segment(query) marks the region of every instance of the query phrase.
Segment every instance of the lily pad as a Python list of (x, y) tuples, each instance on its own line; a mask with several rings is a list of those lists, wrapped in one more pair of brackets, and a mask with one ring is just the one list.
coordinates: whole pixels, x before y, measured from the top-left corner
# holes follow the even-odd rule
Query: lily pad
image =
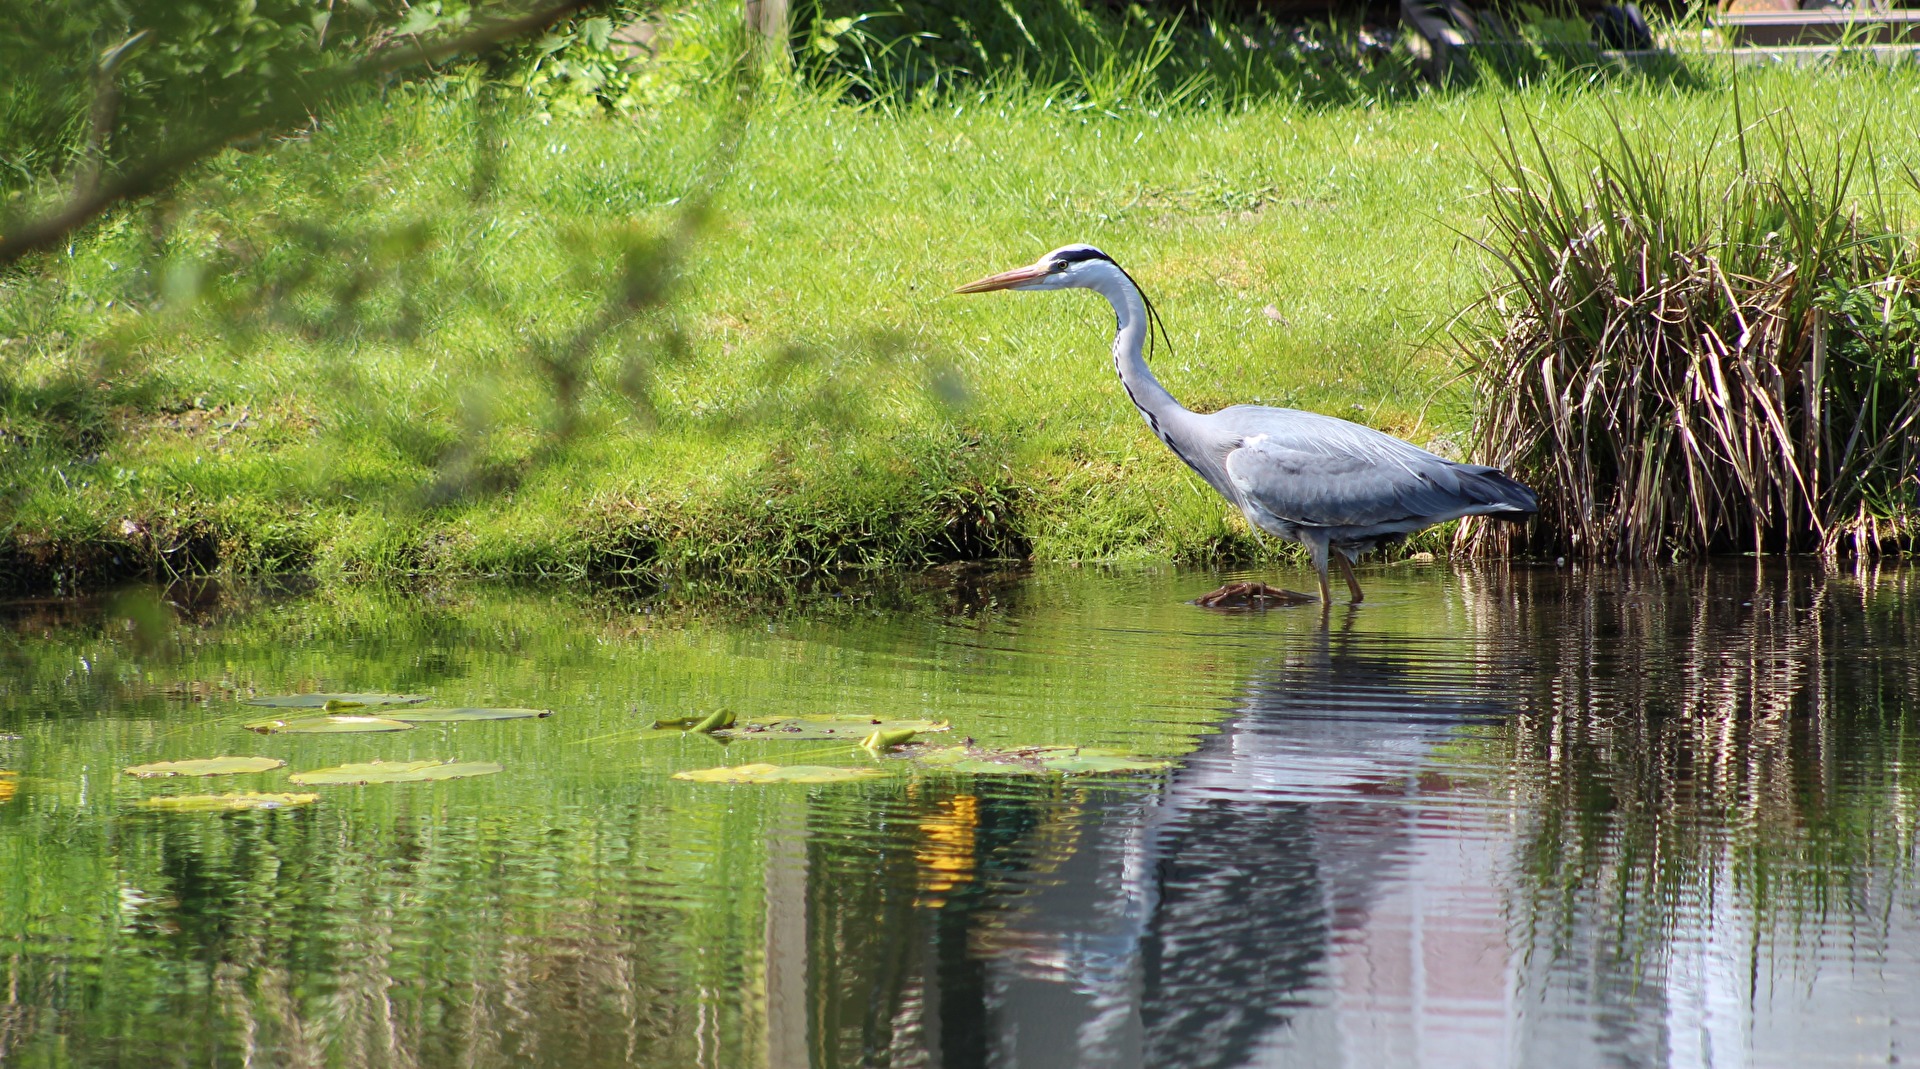
[(679, 772), (673, 778), (705, 783), (750, 784), (779, 783), (829, 783), (869, 779), (885, 776), (885, 772), (879, 769), (799, 765), (783, 766), (755, 763)]
[(526, 708), (456, 708), (416, 707), (381, 712), (384, 718), (411, 723), (489, 721), (550, 717), (553, 710)]
[(794, 717), (768, 721), (748, 721), (731, 728), (714, 732), (717, 736), (735, 739), (775, 739), (796, 741), (842, 739), (856, 743), (877, 733), (888, 735), (899, 732), (924, 733), (950, 730), (946, 721), (904, 720), (826, 715)]
[(1064, 746), (1043, 746), (994, 749), (970, 746), (957, 746), (924, 751), (914, 756), (916, 762), (926, 767), (962, 773), (1015, 775), (1130, 773), (1155, 772), (1169, 767), (1171, 762), (1107, 748)]
[(304, 733), (351, 733), (411, 730), (414, 725), (394, 719), (365, 715), (341, 715), (337, 714), (286, 720), (274, 719), (251, 722), (243, 725), (246, 729), (265, 734)]
[(269, 771), (283, 766), (285, 762), (276, 758), (223, 756), (215, 758), (157, 762), (127, 767), (122, 771), (135, 777), (204, 776), (253, 773)]
[(375, 693), (317, 693), (262, 697), (248, 699), (246, 704), (274, 708), (326, 708), (331, 702), (336, 708), (343, 707), (412, 704), (427, 701), (427, 696)]
[(1044, 758), (1041, 763), (1050, 770), (1068, 774), (1137, 773), (1156, 772), (1169, 768), (1173, 762), (1128, 753), (1124, 751), (1095, 748), (1074, 748), (1073, 752)]
[(442, 762), (430, 760), (403, 762), (376, 761), (351, 764), (291, 774), (290, 782), (302, 785), (337, 785), (435, 781), (486, 775), (503, 771), (503, 766), (493, 762)]
[(194, 813), (281, 809), (309, 805), (319, 800), (319, 795), (310, 793), (278, 793), (240, 792), (218, 795), (162, 796), (143, 799), (136, 804), (143, 808), (173, 812)]

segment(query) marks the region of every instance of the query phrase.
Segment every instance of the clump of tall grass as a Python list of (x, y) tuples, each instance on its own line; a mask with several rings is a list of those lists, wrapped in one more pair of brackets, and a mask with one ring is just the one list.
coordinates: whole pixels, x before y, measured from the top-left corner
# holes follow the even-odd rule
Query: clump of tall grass
[[(1494, 271), (1470, 365), (1479, 393), (1478, 434), (1489, 461), (1509, 467), (1541, 491), (1543, 531), (1559, 551), (1618, 560), (1743, 551), (1870, 553), (1914, 544), (1920, 509), (1914, 497), (1920, 456), (1920, 248), (1893, 205), (1894, 185), (1874, 165), (1865, 137), (1816, 147), (1783, 112), (1746, 128), (1735, 111), (1734, 125), (1696, 153), (1661, 143), (1662, 131), (1629, 132), (1616, 115), (1607, 139), (1557, 151), (1532, 121), (1509, 126), (1485, 165)], [(1507, 536), (1480, 528), (1462, 533), (1482, 546)], [(1919, 187), (1910, 171), (1898, 183)]]

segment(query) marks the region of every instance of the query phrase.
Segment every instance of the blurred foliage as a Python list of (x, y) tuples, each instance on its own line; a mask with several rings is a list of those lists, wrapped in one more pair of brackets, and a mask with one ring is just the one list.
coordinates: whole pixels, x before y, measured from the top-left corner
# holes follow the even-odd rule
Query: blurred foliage
[[(614, 28), (639, 19), (639, 7), (616, 3), (560, 5), (536, 2), (323, 7), (286, 3), (120, 5), (80, 3), (0, 46), (10, 77), (0, 89), (0, 146), (10, 178), (0, 190), (0, 265), (0, 334), (0, 457), (17, 476), (0, 487), (0, 532), (40, 531), (0, 551), (0, 574), (32, 584), (43, 549), (92, 574), (181, 574), (209, 567), (240, 543), (278, 544), (274, 529), (301, 524), (297, 511), (249, 532), (209, 529), (195, 504), (223, 490), (95, 462), (128, 438), (266, 433), (283, 441), (313, 429), (312, 415), (207, 401), (233, 384), (183, 386), (163, 369), (171, 354), (211, 343), (267, 364), (291, 350), (328, 350), (323, 391), (364, 412), (387, 368), (432, 366), (440, 296), (490, 286), (458, 252), (468, 237), (497, 231), (501, 151), (515, 124), (630, 111), (659, 81), (637, 76)], [(483, 383), (468, 382), (463, 423), (439, 427), (408, 416), (347, 418), (326, 429), (346, 441), (371, 431), (425, 467), (425, 477), (377, 489), (389, 505), (430, 508), (510, 487), (572, 436), (593, 360), (670, 300), (685, 249), (707, 222), (707, 203), (728, 172), (752, 87), (738, 77), (742, 46), (720, 27), (696, 23), (675, 69), (706, 62), (703, 153), (666, 207), (643, 224), (553, 234), (565, 247), (564, 295), (496, 345), (491, 358), (531, 372), (553, 401), (537, 440), (499, 448), (489, 415), (496, 402)], [(391, 161), (414, 153), (429, 112), (472, 145), (452, 187), (417, 211), (381, 212)], [(35, 504), (33, 484), (49, 475), (78, 497), (134, 492), (152, 505), (101, 530), (73, 513), (64, 519)], [(618, 387), (649, 413), (647, 360), (674, 347), (671, 323), (653, 315), (642, 347), (625, 347)], [(299, 480), (356, 501), (375, 489), (332, 449)], [(247, 160), (298, 160), (261, 189)], [(363, 152), (330, 152), (343, 115)], [(74, 259), (77, 249), (103, 252), (104, 277)], [(265, 193), (274, 206), (261, 218), (235, 203)], [(291, 550), (268, 552), (267, 568), (302, 564)], [(380, 370), (359, 355), (370, 345), (389, 361)]]
[[(30, 0), (0, 0), (0, 17), (10, 29), (0, 42), (0, 187), (9, 197), (68, 170), (98, 136), (111, 160), (135, 160), (274, 102), (376, 50), (441, 38), (494, 18), (564, 5), (453, 0), (409, 4), (403, 0), (191, 0), (135, 4), (122, 0), (78, 0), (51, 6)], [(490, 81), (522, 89), (556, 110), (627, 109), (634, 103), (633, 52), (614, 39), (616, 29), (657, 15), (658, 5), (644, 0), (589, 0), (565, 17), (502, 44), (478, 67), (464, 61), (423, 65), (403, 76), (473, 84)], [(106, 79), (102, 60), (120, 50)], [(98, 115), (101, 97), (109, 96), (112, 105)]]

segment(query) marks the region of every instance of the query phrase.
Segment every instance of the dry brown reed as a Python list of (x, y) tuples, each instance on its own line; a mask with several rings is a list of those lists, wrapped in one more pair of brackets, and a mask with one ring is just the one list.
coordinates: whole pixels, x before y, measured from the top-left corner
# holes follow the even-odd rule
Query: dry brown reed
[(1887, 197), (1864, 136), (1815, 147), (1782, 113), (1745, 128), (1736, 111), (1732, 129), (1694, 152), (1661, 143), (1662, 132), (1629, 132), (1616, 116), (1608, 139), (1559, 149), (1532, 119), (1509, 123), (1486, 164), (1492, 232), (1482, 243), (1496, 266), (1466, 351), (1478, 391), (1477, 436), (1487, 462), (1506, 467), (1541, 491), (1541, 521), (1530, 534), (1486, 524), (1462, 529), (1461, 541), (1478, 550), (1536, 549), (1617, 560), (1764, 551), (1872, 554), (1912, 546), (1920, 526), (1920, 447), (1920, 248)]

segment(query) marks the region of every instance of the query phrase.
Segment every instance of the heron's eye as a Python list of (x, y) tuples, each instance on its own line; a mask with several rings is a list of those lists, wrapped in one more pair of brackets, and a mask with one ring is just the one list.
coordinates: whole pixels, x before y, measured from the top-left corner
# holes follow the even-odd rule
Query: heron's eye
[(1049, 273), (1060, 273), (1065, 271), (1070, 264), (1066, 261), (1054, 261), (1049, 269)]

